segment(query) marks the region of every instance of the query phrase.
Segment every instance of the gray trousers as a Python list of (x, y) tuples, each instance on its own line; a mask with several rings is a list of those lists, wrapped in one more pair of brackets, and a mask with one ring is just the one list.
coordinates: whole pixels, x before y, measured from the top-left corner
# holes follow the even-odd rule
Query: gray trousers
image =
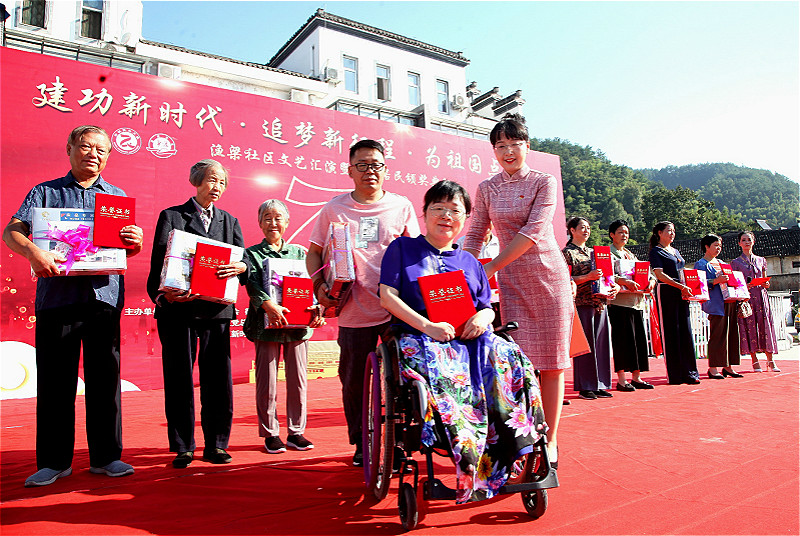
[(259, 424), (259, 433), (261, 437), (279, 436), (280, 426), (277, 415), (277, 387), (278, 367), (282, 348), (286, 377), (286, 401), (287, 427), (290, 435), (304, 434), (307, 418), (307, 361), (308, 341), (281, 342), (255, 341), (256, 351), (256, 406)]
[(577, 311), (585, 334), (591, 349), (591, 353), (576, 357), (573, 361), (574, 391), (588, 390), (592, 391), (611, 388), (611, 341), (608, 317), (606, 307), (601, 313), (597, 313), (594, 307), (588, 306), (578, 306)]

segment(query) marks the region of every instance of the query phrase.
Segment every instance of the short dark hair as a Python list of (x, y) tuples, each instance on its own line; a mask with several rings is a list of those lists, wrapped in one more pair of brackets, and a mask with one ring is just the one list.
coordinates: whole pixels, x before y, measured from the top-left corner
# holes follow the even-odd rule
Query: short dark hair
[(749, 230), (744, 230), (746, 231), (739, 232), (737, 236), (737, 244), (745, 234), (749, 234), (752, 238), (753, 242), (755, 242), (755, 236), (754, 232)]
[(568, 220), (566, 225), (568, 233), (568, 239), (567, 244), (572, 243), (573, 239), (572, 235), (569, 231), (576, 228), (579, 225), (580, 221), (584, 221), (591, 226), (591, 224), (587, 218), (579, 216), (574, 216)]
[(526, 126), (524, 117), (519, 114), (509, 114), (504, 115), (502, 120), (497, 123), (493, 128), (490, 134), (490, 143), (494, 146), (497, 142), (501, 133), (509, 140), (518, 140), (529, 141), (529, 134)]
[(68, 138), (68, 144), (73, 147), (80, 139), (83, 135), (89, 132), (104, 135), (109, 142), (109, 148), (111, 145), (110, 137), (108, 134), (103, 128), (93, 125), (81, 125), (72, 130)]
[(631, 229), (629, 224), (626, 220), (618, 219), (610, 223), (608, 230), (609, 234), (614, 234), (620, 227), (625, 226)]
[(719, 235), (713, 234), (708, 234), (701, 239), (700, 243), (702, 252), (705, 254), (706, 251), (709, 246), (718, 241), (721, 243), (722, 239)]
[(456, 182), (448, 180), (442, 180), (435, 183), (428, 189), (424, 195), (424, 201), (423, 212), (427, 210), (428, 206), (433, 203), (444, 201), (452, 201), (457, 198), (460, 197), (464, 205), (467, 216), (471, 213), (472, 206), (470, 196), (464, 187)]
[(349, 158), (351, 162), (354, 157), (356, 152), (360, 149), (364, 148), (377, 150), (384, 156), (384, 148), (382, 144), (374, 140), (368, 139), (364, 139), (360, 140), (351, 146), (349, 152)]

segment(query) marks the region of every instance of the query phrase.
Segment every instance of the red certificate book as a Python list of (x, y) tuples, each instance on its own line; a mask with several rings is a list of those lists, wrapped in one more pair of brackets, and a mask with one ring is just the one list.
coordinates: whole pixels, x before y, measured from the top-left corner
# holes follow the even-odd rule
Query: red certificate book
[(720, 263), (722, 273), (728, 276), (728, 280), (727, 285), (732, 287), (736, 287), (740, 286), (740, 283), (734, 276), (732, 268), (730, 264)]
[(689, 269), (685, 269), (681, 272), (684, 284), (690, 288), (692, 292), (692, 296), (687, 300), (701, 302), (709, 300), (708, 288), (706, 278), (706, 274), (704, 270)]
[(448, 322), (455, 328), (457, 337), (461, 335), (466, 321), (474, 315), (476, 311), (463, 270), (448, 272), (418, 277), (418, 281), (429, 319), (434, 322)]
[(123, 227), (135, 224), (135, 198), (97, 193), (95, 199), (93, 242), (95, 246), (115, 248), (133, 248), (133, 245), (126, 245), (119, 236), (120, 231)]
[[(490, 288), (495, 290), (499, 289), (497, 281), (496, 274), (494, 275), (487, 280), (489, 280)], [(484, 265), (488, 263), (493, 259), (489, 258), (482, 258), (478, 260)]]
[(313, 304), (313, 285), (311, 279), (304, 277), (284, 276), (282, 284), (282, 305), (291, 311), (283, 313), (286, 319), (289, 327), (304, 327), (309, 325), (312, 319), (312, 311), (305, 310)]
[(639, 285), (640, 290), (645, 291), (649, 285), (649, 281), (650, 263), (646, 261), (637, 261), (635, 264), (633, 281)]
[(770, 277), (761, 277), (752, 279), (749, 283), (753, 286), (760, 286), (764, 284), (766, 282), (770, 280)]
[(190, 293), (220, 299), (224, 298), (228, 279), (219, 279), (216, 274), (218, 266), (230, 264), (231, 248), (198, 242), (194, 258), (190, 283)]
[(594, 268), (602, 270), (603, 275), (599, 279), (591, 283), (593, 294), (604, 296), (609, 296), (613, 288), (613, 283), (614, 273), (609, 246), (593, 246), (594, 255), (593, 256)]

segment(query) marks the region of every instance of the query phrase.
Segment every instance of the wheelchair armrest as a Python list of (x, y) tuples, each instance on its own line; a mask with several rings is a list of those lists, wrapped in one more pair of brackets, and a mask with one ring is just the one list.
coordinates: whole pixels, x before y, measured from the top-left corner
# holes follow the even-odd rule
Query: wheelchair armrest
[(502, 326), (494, 331), (495, 334), (507, 333), (518, 329), (519, 327), (518, 323), (514, 321), (511, 321)]

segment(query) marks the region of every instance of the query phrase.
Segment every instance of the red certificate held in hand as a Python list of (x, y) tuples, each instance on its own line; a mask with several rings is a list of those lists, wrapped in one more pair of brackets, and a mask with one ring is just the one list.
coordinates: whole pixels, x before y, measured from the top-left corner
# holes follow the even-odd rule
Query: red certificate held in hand
[(312, 279), (305, 277), (284, 276), (282, 283), (282, 306), (290, 310), (284, 314), (288, 325), (284, 327), (306, 327), (310, 324), (314, 312), (306, 310), (309, 307), (313, 306), (313, 288)]
[(204, 298), (224, 299), (227, 285), (227, 278), (217, 278), (217, 268), (221, 265), (230, 264), (231, 248), (198, 242), (194, 258), (190, 283), (190, 293), (199, 295)]
[(455, 329), (457, 338), (463, 331), (465, 323), (477, 312), (463, 271), (459, 271), (448, 272), (418, 277), (418, 281), (429, 319), (433, 322), (449, 322)]
[(93, 243), (99, 247), (122, 248), (132, 249), (134, 245), (128, 245), (123, 242), (120, 236), (120, 231), (123, 227), (135, 224), (135, 198), (98, 193), (95, 196)]

